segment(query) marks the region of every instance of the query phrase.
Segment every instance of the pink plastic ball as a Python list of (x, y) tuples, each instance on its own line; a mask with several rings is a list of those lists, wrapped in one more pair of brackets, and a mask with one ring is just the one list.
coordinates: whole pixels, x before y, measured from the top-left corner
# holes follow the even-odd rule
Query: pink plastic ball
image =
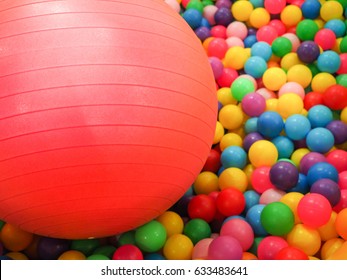
[(340, 59), (341, 63), (339, 68), (336, 73), (340, 75), (342, 74), (346, 74), (347, 72), (347, 53), (343, 53), (341, 54), (340, 55)]
[(258, 259), (261, 260), (274, 260), (278, 252), (282, 249), (288, 246), (288, 244), (286, 240), (281, 237), (275, 236), (267, 236), (261, 240), (258, 246), (257, 251)]
[(218, 9), (219, 8), (213, 5), (208, 5), (204, 7), (203, 12), (203, 16), (210, 24), (211, 25), (215, 25), (215, 21), (214, 16)]
[(281, 197), (285, 195), (287, 193), (281, 190), (275, 189), (269, 189), (265, 191), (261, 194), (259, 201), (260, 204), (264, 204), (265, 205), (273, 202), (280, 201)]
[(269, 25), (273, 27), (277, 30), (278, 36), (282, 36), (286, 31), (286, 27), (282, 21), (278, 19), (274, 19), (269, 22)]
[(233, 81), (239, 76), (238, 72), (234, 69), (226, 67), (224, 67), (222, 75), (216, 80), (219, 86), (222, 87), (230, 87)]
[(271, 167), (266, 166), (262, 166), (257, 168), (252, 172), (251, 177), (251, 183), (254, 190), (261, 194), (267, 190), (273, 188), (271, 189), (275, 189), (275, 186), (271, 183), (269, 174)]
[(229, 48), (236, 46), (243, 47), (244, 47), (244, 43), (243, 40), (237, 37), (228, 37), (226, 40), (226, 42)]
[(304, 99), (305, 95), (305, 91), (303, 87), (299, 83), (295, 82), (287, 82), (279, 89), (278, 94), (279, 97), (283, 95), (283, 94), (290, 93), (294, 93), (298, 95), (303, 99)]
[(247, 251), (252, 245), (254, 240), (254, 233), (252, 228), (249, 223), (241, 219), (236, 218), (234, 219), (229, 220), (222, 225), (220, 233), (221, 236), (229, 236), (233, 237), (238, 240), (243, 250), (243, 251)]
[(226, 27), (222, 25), (216, 25), (212, 27), (210, 33), (211, 31), (211, 36), (217, 38), (221, 38), (226, 39), (227, 37), (226, 31)]
[(249, 115), (247, 116), (255, 117), (259, 116), (265, 111), (266, 107), (266, 101), (264, 97), (260, 94), (255, 92), (256, 93), (250, 93), (245, 96), (242, 100), (241, 106), (245, 114)]
[(228, 50), (228, 46), (224, 38), (215, 38), (213, 39), (212, 39), (207, 48), (207, 52), (208, 56), (213, 56), (223, 59), (227, 50)]
[(243, 40), (244, 39), (246, 38), (248, 34), (248, 30), (246, 25), (243, 22), (235, 21), (228, 25), (226, 31), (227, 37), (237, 37)]
[(271, 45), (272, 43), (278, 36), (277, 30), (273, 27), (269, 25), (266, 25), (259, 28), (256, 34), (256, 37), (258, 42), (263, 41)]
[(326, 28), (322, 28), (324, 29), (321, 29), (315, 34), (314, 41), (317, 44), (324, 50), (328, 50), (333, 48), (336, 42), (336, 36), (334, 32), (330, 29)]
[(242, 259), (243, 251), (242, 247), (237, 239), (233, 237), (229, 236), (225, 235), (227, 236), (220, 236), (215, 238), (211, 243), (208, 250), (208, 259), (211, 260), (240, 260)]
[(280, 14), (282, 10), (283, 10), (286, 5), (286, 0), (264, 0), (264, 6), (267, 11), (271, 14)]
[(292, 52), (296, 52), (297, 48), (300, 46), (301, 42), (299, 38), (293, 33), (286, 33), (282, 35), (284, 37), (290, 40), (292, 44)]
[(332, 212), (332, 208), (330, 203), (328, 199), (321, 194), (313, 193), (308, 193), (299, 201), (297, 209), (298, 215), (303, 224), (315, 228), (325, 225), (329, 220)]
[(209, 246), (213, 240), (213, 238), (206, 238), (201, 240), (194, 246), (192, 254), (192, 258), (193, 260), (200, 259), (200, 260), (202, 259), (204, 260), (208, 258), (208, 250)]
[(255, 91), (264, 97), (266, 101), (267, 100), (270, 99), (277, 98), (277, 95), (272, 91), (264, 87), (260, 87)]
[(343, 190), (347, 189), (347, 171), (343, 171), (339, 173), (339, 175), (338, 184), (341, 190)]

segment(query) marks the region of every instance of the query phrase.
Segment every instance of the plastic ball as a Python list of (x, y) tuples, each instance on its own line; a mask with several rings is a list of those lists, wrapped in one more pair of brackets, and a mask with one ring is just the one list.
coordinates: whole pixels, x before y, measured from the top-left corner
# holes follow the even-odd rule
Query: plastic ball
[(288, 38), (284, 37), (279, 37), (275, 39), (274, 39), (272, 43), (272, 48), (273, 54), (279, 57), (282, 57), (292, 51), (292, 44), (290, 40)]
[(311, 186), (317, 181), (320, 179), (329, 179), (338, 182), (338, 172), (336, 168), (331, 164), (327, 162), (325, 160), (322, 162), (318, 162), (312, 165), (309, 169), (307, 173), (307, 177), (308, 183)]
[(278, 33), (275, 27), (268, 25), (263, 25), (265, 26), (261, 26), (257, 32), (256, 37), (258, 41), (262, 41), (268, 43), (268, 44), (272, 44), (274, 40), (278, 37)]
[(323, 104), (323, 94), (316, 92), (310, 92), (306, 94), (304, 98), (304, 107), (307, 111), (314, 106), (318, 105)]
[(311, 194), (312, 193), (317, 193), (322, 195), (328, 199), (332, 207), (336, 206), (337, 204), (340, 200), (341, 196), (341, 192), (338, 184), (334, 181), (329, 179), (324, 178), (318, 180), (313, 183), (310, 189)]
[(294, 223), (297, 224), (301, 222), (297, 212), (297, 207), (300, 201), (304, 195), (302, 193), (296, 192), (290, 192), (281, 197), (280, 202), (281, 202), (287, 205), (292, 211), (294, 215), (295, 221)]
[(192, 219), (185, 224), (183, 233), (188, 237), (189, 237), (191, 241), (195, 244), (202, 240), (206, 238), (209, 238), (211, 234), (211, 229), (209, 225), (205, 220), (199, 219)]
[(70, 248), (73, 250), (76, 250), (81, 252), (86, 256), (88, 256), (92, 254), (100, 244), (100, 240), (98, 239), (79, 239), (75, 240), (72, 240)]
[(265, 205), (266, 205), (273, 202), (280, 201), (280, 199), (285, 193), (284, 191), (277, 189), (272, 189), (272, 188), (263, 192), (260, 197), (259, 203)]
[(337, 149), (332, 151), (326, 156), (326, 158), (328, 163), (329, 163), (335, 167), (339, 174), (339, 178), (338, 182), (341, 183), (341, 181), (342, 177), (340, 177), (341, 173), (345, 171), (347, 171), (347, 151)]
[(318, 163), (323, 162), (327, 162), (327, 160), (324, 155), (320, 154), (322, 153), (313, 152), (309, 152), (304, 155), (303, 156), (300, 161), (300, 172), (306, 175), (311, 167), (315, 164)]
[(264, 136), (269, 138), (273, 138), (279, 136), (282, 131), (284, 127), (284, 123), (282, 118), (281, 115), (276, 112), (270, 111), (266, 111), (259, 116), (257, 124), (257, 128), (258, 132), (262, 134)]
[(305, 0), (301, 6), (302, 13), (305, 18), (308, 19), (315, 19), (319, 16), (321, 7), (321, 3), (317, 0)]
[(281, 96), (287, 93), (294, 93), (301, 97), (303, 100), (305, 96), (305, 91), (303, 87), (303, 86), (296, 82), (287, 82), (280, 88), (278, 92), (278, 96)]
[(317, 60), (317, 64), (318, 68), (320, 71), (329, 73), (333, 74), (338, 71), (339, 67), (340, 69), (341, 61), (340, 57), (336, 52), (329, 50), (327, 50), (320, 54)]
[(299, 23), (302, 18), (302, 12), (300, 8), (298, 6), (294, 5), (288, 5), (281, 11), (280, 16), (281, 21), (285, 24), (285, 26), (289, 28), (295, 26)]
[(322, 226), (317, 228), (318, 231), (320, 235), (322, 241), (326, 241), (333, 238), (337, 238), (338, 236), (338, 234), (335, 227), (335, 223), (337, 215), (338, 214), (334, 211), (333, 211), (329, 220), (326, 224)]
[(318, 127), (313, 129), (307, 134), (306, 139), (307, 147), (312, 151), (321, 153), (325, 153), (329, 151), (334, 145), (334, 137), (332, 133), (327, 129), (322, 127)]
[(261, 78), (267, 68), (267, 64), (264, 58), (259, 56), (253, 56), (249, 58), (246, 60), (244, 67), (245, 72), (255, 78)]
[(316, 61), (320, 54), (320, 49), (318, 45), (318, 44), (313, 41), (305, 41), (301, 43), (297, 50), (297, 54), (300, 60), (305, 63), (312, 63)]
[(223, 65), (220, 59), (216, 57), (209, 57), (209, 61), (214, 75), (215, 79), (217, 79), (222, 75), (224, 66)]
[(197, 243), (196, 243), (193, 249), (192, 255), (192, 259), (195, 260), (206, 260), (208, 257), (208, 248), (210, 244), (213, 240), (212, 238), (206, 238), (201, 240)]
[(335, 223), (336, 230), (339, 235), (340, 236), (345, 240), (347, 241), (347, 226), (346, 228), (347, 220), (347, 208), (346, 208), (342, 210), (341, 210), (337, 215)]
[(236, 167), (242, 169), (246, 166), (247, 162), (247, 155), (245, 151), (241, 147), (237, 146), (230, 146), (223, 150), (223, 151), (221, 155), (221, 159), (222, 165), (226, 168), (232, 167)]
[(316, 105), (309, 109), (307, 117), (311, 124), (312, 128), (319, 127), (325, 127), (333, 120), (333, 116), (332, 112), (327, 106), (323, 105)]
[(257, 249), (257, 255), (260, 261), (261, 260), (274, 260), (278, 252), (282, 249), (289, 246), (286, 240), (281, 237), (275, 236), (268, 236), (263, 239), (260, 242)]
[(252, 144), (252, 145), (249, 150), (248, 156), (250, 161), (252, 165), (256, 167), (265, 166), (271, 166), (277, 161), (278, 157), (278, 152), (275, 145), (271, 142), (267, 140), (259, 140)]
[[(207, 171), (215, 173), (218, 171), (221, 166), (220, 159), (220, 152), (219, 152), (215, 149), (211, 149), (206, 161), (203, 167), (202, 171)], [(222, 142), (224, 135), (221, 139), (221, 143)]]
[(340, 238), (334, 238), (327, 241), (322, 245), (321, 252), (321, 258), (322, 260), (326, 260), (330, 258), (342, 245), (344, 242), (344, 240)]
[(321, 29), (315, 34), (314, 41), (317, 44), (324, 50), (329, 50), (333, 48), (336, 42), (336, 37), (335, 33), (331, 30), (326, 28), (322, 28), (324, 29)]
[(312, 73), (310, 69), (305, 65), (299, 64), (297, 64), (292, 66), (288, 69), (287, 76), (288, 82), (296, 82), (300, 84), (303, 88), (305, 88), (309, 86), (312, 80)]
[(298, 170), (295, 165), (292, 164), (286, 161), (279, 161), (276, 163), (271, 167), (269, 175), (270, 175), (270, 179), (271, 183), (281, 190), (285, 190), (285, 191), (290, 189), (296, 185), (298, 180), (299, 174)]
[(115, 260), (143, 260), (143, 255), (140, 249), (136, 246), (131, 244), (127, 244), (127, 245), (120, 246), (114, 253), (112, 259)]
[(271, 18), (270, 15), (270, 14), (266, 9), (262, 7), (257, 7), (259, 8), (255, 8), (251, 13), (249, 18), (249, 22), (252, 27), (259, 29), (269, 23)]
[(219, 147), (221, 151), (224, 151), (227, 147), (232, 146), (237, 146), (242, 147), (243, 145), (243, 141), (242, 137), (239, 134), (232, 132), (228, 133), (226, 133), (222, 138), (219, 144)]
[(193, 184), (193, 187), (196, 194), (208, 194), (214, 191), (220, 190), (219, 189), (218, 180), (218, 176), (214, 173), (210, 171), (202, 171), (197, 177)]
[(304, 116), (299, 114), (292, 114), (292, 115), (288, 117), (285, 123), (284, 129), (286, 134), (290, 139), (295, 140), (300, 140), (305, 138), (311, 129), (311, 124), (309, 120)]
[(165, 244), (163, 249), (163, 253), (166, 259), (171, 260), (189, 260), (192, 258), (192, 254), (194, 246), (191, 240), (186, 236), (182, 234), (175, 234), (168, 238), (168, 239)]
[(246, 203), (244, 211), (246, 212), (253, 206), (259, 203), (259, 200), (260, 196), (256, 191), (252, 190), (249, 190), (243, 193), (245, 200)]
[(306, 254), (311, 256), (316, 254), (319, 250), (321, 246), (321, 239), (318, 230), (304, 224), (299, 224), (295, 225), (291, 232), (287, 235), (286, 239), (289, 245), (301, 250), (306, 253)]
[(325, 225), (329, 220), (332, 212), (332, 208), (330, 203), (328, 199), (324, 196), (320, 194), (316, 193), (309, 193), (304, 196), (300, 201), (297, 208), (298, 215), (302, 223), (310, 227), (315, 228)]
[(321, 18), (325, 21), (328, 21), (332, 19), (338, 19), (342, 17), (343, 13), (343, 6), (337, 1), (327, 1), (323, 3), (320, 10), (320, 14)]
[(248, 21), (253, 10), (254, 9), (251, 3), (247, 1), (245, 2), (235, 2), (231, 7), (231, 9), (234, 19), (238, 21), (244, 22)]
[(337, 38), (342, 37), (345, 35), (346, 35), (346, 26), (344, 22), (340, 19), (332, 19), (328, 21), (327, 21), (324, 26), (326, 28), (332, 30)]
[(261, 165), (258, 167), (252, 172), (251, 177), (251, 183), (254, 190), (261, 194), (262, 193), (267, 190), (276, 187), (271, 183), (269, 174), (270, 172), (271, 167), (269, 166), (263, 166)]
[(242, 260), (243, 250), (241, 245), (237, 239), (233, 237), (225, 235), (226, 236), (220, 236), (215, 238), (210, 244), (208, 250), (208, 259), (211, 260)]
[(347, 189), (341, 189), (341, 198), (339, 202), (333, 209), (334, 211), (339, 212), (344, 209), (347, 208)]
[(307, 182), (307, 178), (305, 174), (299, 173), (299, 177), (296, 186), (295, 186), (288, 191), (293, 192), (299, 192), (297, 193), (305, 194), (309, 192), (310, 187)]
[(303, 101), (300, 96), (294, 93), (287, 93), (282, 95), (281, 95), (278, 100), (278, 111), (281, 116), (285, 119), (293, 115), (301, 113), (304, 107), (304, 105)]
[(270, 68), (269, 68), (265, 71), (262, 79), (265, 87), (270, 90), (276, 91), (280, 89), (287, 81), (287, 76), (285, 72), (282, 68), (276, 67), (272, 67)]
[(234, 80), (231, 86), (231, 91), (234, 98), (239, 101), (242, 101), (245, 96), (250, 93), (254, 92), (255, 90), (254, 84), (249, 79), (241, 77), (238, 77), (238, 78)]
[(60, 239), (45, 237), (41, 237), (38, 242), (37, 248), (39, 260), (56, 260), (61, 255), (65, 252), (69, 250), (70, 248), (69, 240), (64, 239)]
[(215, 22), (218, 26), (219, 25), (227, 26), (232, 22), (233, 18), (231, 11), (231, 9), (226, 7), (222, 7), (218, 9), (214, 15)]
[(247, 27), (243, 22), (237, 21), (232, 21), (227, 27), (227, 37), (232, 37), (234, 36), (239, 38), (243, 40), (247, 37), (248, 32)]
[(236, 70), (240, 70), (244, 68), (244, 65), (248, 58), (249, 58), (249, 54), (243, 47), (239, 46), (235, 46), (230, 48), (229, 48), (225, 54), (225, 57), (224, 62), (226, 67), (228, 67), (232, 68)]
[(253, 117), (260, 116), (265, 110), (266, 106), (266, 102), (264, 97), (258, 93), (248, 93), (242, 100), (242, 104), (241, 102), (242, 109), (247, 115)]
[(109, 259), (111, 259), (116, 249), (116, 247), (111, 245), (106, 245), (99, 247), (93, 251), (92, 255), (89, 256), (89, 257), (93, 255), (102, 255), (108, 258)]
[(241, 219), (233, 219), (229, 220), (222, 225), (220, 232), (220, 236), (229, 236), (233, 237), (238, 240), (243, 250), (243, 251), (247, 251), (252, 245), (254, 240), (254, 235), (252, 227), (248, 223), (248, 222)]
[[(278, 36), (283, 36), (281, 35), (285, 34), (286, 30), (287, 30), (285, 25), (281, 20), (277, 19), (273, 19), (269, 22), (269, 26), (271, 26), (275, 28), (277, 32)], [(292, 49), (292, 44), (291, 46), (291, 51)]]
[(162, 224), (165, 228), (167, 235), (167, 237), (169, 237), (174, 234), (181, 233), (183, 232), (184, 224), (183, 220), (182, 219), (176, 212), (170, 211), (166, 211), (158, 217), (157, 218), (156, 220)]
[(264, 0), (264, 6), (269, 13), (274, 14), (279, 14), (283, 9), (286, 5), (286, 1), (284, 0)]
[(276, 255), (274, 259), (277, 260), (308, 260), (309, 258), (303, 251), (295, 247), (289, 246), (287, 247), (285, 247), (280, 250), (279, 251)]
[(341, 110), (347, 107), (347, 88), (343, 86), (339, 85), (331, 85), (331, 86), (327, 88), (323, 94), (323, 100), (324, 104), (333, 110)]
[(256, 237), (257, 236), (266, 236), (269, 234), (268, 233), (264, 228), (261, 222), (261, 214), (265, 206), (264, 204), (258, 204), (254, 205), (247, 211), (246, 216), (246, 220), (251, 226)]
[(278, 157), (281, 158), (290, 158), (290, 157), (294, 150), (294, 146), (293, 141), (291, 141), (288, 137), (284, 136), (279, 136), (273, 139), (272, 138), (272, 142), (276, 147), (276, 148), (278, 151)]
[(208, 223), (212, 221), (215, 216), (217, 208), (215, 201), (213, 198), (207, 195), (203, 194), (199, 194), (199, 195), (194, 196), (191, 200), (188, 205), (188, 214), (191, 219), (194, 219), (199, 218), (204, 220)]
[(207, 52), (208, 56), (211, 57), (216, 57), (220, 59), (223, 59), (228, 49), (228, 46), (224, 38), (213, 38), (208, 45)]
[(187, 22), (192, 29), (195, 29), (199, 27), (201, 23), (202, 17), (202, 13), (199, 11), (195, 9), (187, 9), (182, 15), (183, 19)]
[(306, 41), (310, 40), (313, 41), (315, 36), (319, 29), (319, 28), (316, 22), (311, 19), (305, 19), (301, 21), (300, 21), (297, 26), (296, 29), (296, 33), (300, 40), (302, 41)]
[(7, 250), (15, 252), (20, 251), (21, 251), (27, 248), (33, 240), (33, 234), (29, 232), (27, 232), (16, 226), (8, 223), (7, 223), (2, 226), (0, 234), (0, 238), (3, 245)]
[(246, 202), (242, 192), (231, 185), (231, 187), (222, 190), (218, 195), (216, 201), (217, 208), (219, 212), (223, 214), (225, 216), (229, 216), (238, 215), (242, 213), (245, 208), (245, 206)]
[(336, 84), (336, 80), (332, 74), (324, 72), (320, 73), (319, 73), (312, 78), (311, 86), (313, 91), (320, 93), (324, 93), (329, 87)]
[[(227, 38), (226, 31), (226, 27), (222, 25), (216, 25), (212, 27), (211, 26), (210, 33), (211, 31), (211, 36), (212, 38), (216, 38), (224, 40)], [(212, 42), (214, 39), (211, 40), (211, 41)], [(226, 41), (225, 42), (226, 44)]]
[(159, 222), (154, 220), (136, 229), (135, 236), (136, 245), (144, 252), (148, 252), (150, 253), (155, 252), (162, 248), (164, 246), (167, 236), (166, 230), (165, 227)]
[(294, 57), (297, 57), (297, 54), (295, 53), (297, 50), (301, 42), (297, 35), (293, 33), (288, 33), (288, 32), (282, 35), (282, 37), (284, 37), (290, 40), (292, 44), (292, 52), (284, 56), (287, 56), (294, 55)]
[(219, 176), (219, 185), (221, 190), (231, 187), (233, 187), (243, 192), (245, 191), (248, 185), (248, 179), (244, 171), (240, 169), (235, 167), (230, 167), (232, 168), (227, 168), (223, 170)]
[(251, 55), (253, 56), (257, 56), (262, 57), (265, 61), (269, 61), (272, 55), (272, 50), (271, 45), (265, 42), (257, 42), (251, 46)]
[(219, 113), (219, 120), (223, 127), (230, 130), (239, 128), (242, 124), (244, 120), (244, 116), (242, 110), (239, 106), (232, 104), (228, 104), (224, 106), (223, 106)]
[(290, 232), (294, 225), (294, 217), (293, 213), (289, 207), (285, 204), (281, 202), (273, 202), (266, 205), (263, 210), (261, 214), (261, 222), (264, 228), (269, 234), (279, 236), (284, 235)]

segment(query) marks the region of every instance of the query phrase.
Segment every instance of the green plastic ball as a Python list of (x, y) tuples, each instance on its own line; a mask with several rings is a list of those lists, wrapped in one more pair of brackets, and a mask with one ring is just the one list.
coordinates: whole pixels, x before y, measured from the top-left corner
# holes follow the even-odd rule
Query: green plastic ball
[(298, 24), (296, 28), (296, 33), (298, 37), (301, 41), (312, 40), (314, 40), (315, 34), (318, 32), (319, 28), (316, 22), (310, 19), (305, 19), (298, 23)]
[(261, 223), (264, 228), (269, 234), (277, 236), (281, 236), (286, 234), (290, 232), (294, 225), (294, 215), (291, 209), (285, 204), (281, 202), (273, 202), (266, 205), (262, 211), (260, 217)]
[(135, 245), (136, 241), (135, 240), (135, 231), (130, 231), (123, 233), (119, 236), (118, 241), (118, 245), (120, 246), (129, 244), (134, 245)]
[(210, 226), (205, 220), (196, 218), (198, 219), (193, 219), (188, 222), (185, 226), (183, 232), (186, 236), (190, 238), (194, 245), (198, 242), (203, 239), (208, 238), (211, 236), (211, 230)]
[(141, 250), (145, 252), (152, 253), (157, 251), (163, 247), (166, 241), (167, 235), (165, 228), (162, 224), (155, 220), (152, 221), (138, 228), (135, 233), (135, 238), (136, 244)]
[(71, 250), (75, 250), (79, 251), (88, 257), (89, 256), (100, 246), (100, 240), (98, 239), (81, 239), (79, 240), (73, 240), (71, 244)]
[(109, 260), (111, 259), (106, 256), (102, 254), (94, 254), (92, 255), (88, 257), (87, 256), (87, 260)]
[(116, 249), (117, 248), (111, 245), (105, 245), (100, 247), (98, 247), (95, 251), (94, 249), (93, 255), (102, 255), (108, 257), (110, 259), (111, 259)]
[(238, 101), (243, 101), (241, 100), (245, 97), (244, 96), (255, 91), (255, 86), (253, 82), (250, 79), (242, 77), (239, 77), (232, 83), (231, 88), (232, 96)]
[(336, 80), (337, 84), (342, 85), (342, 86), (347, 87), (347, 74), (341, 74), (342, 75), (338, 75), (336, 78)]
[(284, 37), (278, 37), (272, 42), (272, 46), (271, 46), (273, 54), (279, 57), (283, 57), (284, 56), (292, 51), (292, 44), (290, 40), (288, 38)]
[(204, 6), (202, 2), (199, 0), (190, 0), (186, 7), (186, 9), (195, 9), (202, 13), (203, 11)]

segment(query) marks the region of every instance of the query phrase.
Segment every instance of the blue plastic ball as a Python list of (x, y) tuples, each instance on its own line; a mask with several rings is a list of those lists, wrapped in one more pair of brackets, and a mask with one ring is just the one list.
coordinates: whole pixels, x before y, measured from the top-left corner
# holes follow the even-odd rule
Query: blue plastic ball
[(272, 56), (272, 50), (271, 45), (268, 44), (268, 43), (261, 41), (260, 42), (256, 42), (256, 43), (252, 45), (251, 50), (251, 56), (258, 56), (262, 57), (265, 61), (269, 61), (269, 60)]
[(323, 154), (328, 152), (334, 145), (334, 137), (332, 133), (327, 129), (325, 128), (320, 127), (312, 129), (307, 135), (306, 140), (307, 147), (312, 151), (315, 152), (323, 153)]
[(324, 105), (316, 105), (312, 107), (311, 107), (308, 112), (307, 117), (311, 124), (312, 128), (320, 127), (324, 127), (330, 123), (333, 119), (333, 114), (331, 110), (331, 109)]
[(256, 204), (249, 209), (246, 214), (246, 220), (251, 226), (256, 236), (267, 236), (268, 234), (267, 232), (262, 225), (260, 217), (263, 210), (265, 206), (264, 204)]
[(260, 7), (264, 7), (264, 0), (250, 0), (249, 2), (253, 5), (254, 9)]
[(294, 187), (288, 190), (288, 192), (298, 192), (304, 194), (308, 193), (310, 189), (310, 186), (308, 184), (306, 175), (299, 173), (299, 175), (297, 183)]
[(257, 132), (257, 126), (258, 118), (256, 117), (252, 117), (254, 118), (249, 118), (245, 123), (244, 127), (245, 129), (245, 133), (249, 134), (249, 133), (253, 132)]
[(344, 37), (346, 34), (346, 26), (344, 22), (342, 20), (338, 19), (331, 19), (325, 23), (324, 28), (326, 28), (332, 30), (335, 34), (337, 38)]
[(147, 254), (144, 256), (144, 260), (166, 260), (164, 256), (158, 253), (149, 253), (151, 254)]
[(340, 56), (335, 52), (330, 50), (326, 51), (324, 51), (324, 52), (320, 54), (317, 60), (317, 65), (318, 69), (322, 72), (325, 72), (333, 74), (340, 68), (341, 62)]
[(285, 123), (285, 127), (284, 127), (286, 135), (291, 139), (294, 140), (300, 140), (305, 138), (310, 130), (311, 130), (311, 124), (309, 120), (309, 119), (302, 115), (298, 114), (295, 114), (288, 117)]
[(247, 162), (247, 154), (244, 149), (238, 146), (228, 146), (228, 147), (224, 149), (221, 155), (221, 161), (222, 165), (226, 168), (234, 167), (242, 169), (246, 166)]
[(252, 207), (257, 204), (259, 204), (260, 195), (255, 191), (253, 190), (247, 190), (249, 191), (245, 191), (244, 194), (245, 201), (246, 203), (244, 211), (244, 212), (248, 213), (246, 212)]
[(280, 114), (274, 111), (267, 111), (263, 113), (258, 117), (257, 128), (258, 132), (262, 134), (262, 135), (266, 137), (273, 138), (279, 136), (282, 131), (284, 127), (284, 123), (282, 118)]
[(278, 153), (278, 158), (290, 158), (291, 155), (294, 151), (294, 144), (288, 137), (282, 136), (277, 136), (279, 137), (275, 137), (271, 142), (276, 146)]
[(339, 178), (337, 169), (331, 164), (330, 164), (326, 162), (319, 162), (310, 167), (307, 174), (307, 181), (309, 186), (311, 186), (317, 181), (321, 179), (329, 179), (334, 181), (337, 182)]
[(321, 3), (317, 0), (305, 0), (301, 6), (301, 10), (304, 17), (304, 18), (309, 19), (315, 19), (320, 15)]
[(248, 35), (244, 40), (244, 47), (247, 48), (251, 48), (257, 41), (256, 35)]
[(198, 28), (201, 24), (202, 19), (202, 15), (198, 10), (194, 9), (187, 9), (182, 15), (183, 18), (188, 24), (192, 29), (194, 29)]
[(245, 72), (255, 78), (259, 78), (263, 76), (264, 73), (267, 69), (267, 64), (263, 57), (257, 56), (251, 56), (245, 63), (244, 68)]

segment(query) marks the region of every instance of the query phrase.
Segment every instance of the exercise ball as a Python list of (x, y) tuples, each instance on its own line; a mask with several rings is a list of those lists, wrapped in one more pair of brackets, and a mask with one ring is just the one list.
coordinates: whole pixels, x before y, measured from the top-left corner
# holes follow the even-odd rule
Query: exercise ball
[(49, 237), (75, 239), (109, 236), (130, 230), (150, 221), (172, 206), (192, 184), (202, 168), (209, 154), (213, 140), (217, 116), (217, 101), (215, 83), (208, 59), (199, 40), (185, 21), (162, 0), (114, 0), (110, 1), (84, 0), (37, 1), (33, 0), (5, 0), (0, 3), (0, 219), (33, 233)]

